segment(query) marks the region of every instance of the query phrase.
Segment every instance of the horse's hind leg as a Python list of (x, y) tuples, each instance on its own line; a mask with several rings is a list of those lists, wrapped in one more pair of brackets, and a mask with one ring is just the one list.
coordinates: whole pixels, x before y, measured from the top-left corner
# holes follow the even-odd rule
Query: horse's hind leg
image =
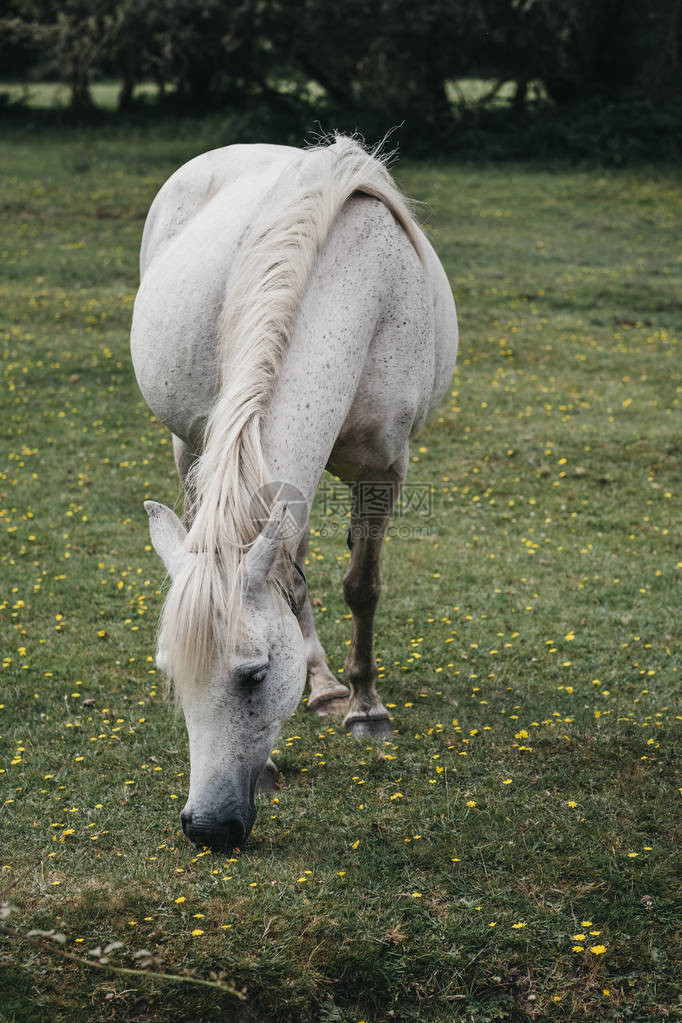
[(387, 524), (404, 477), (404, 461), (392, 466), (386, 479), (355, 484), (353, 488), (353, 502), (349, 540), (351, 545), (351, 565), (344, 579), (344, 595), (353, 617), (352, 639), (346, 662), (345, 673), (351, 687), (349, 709), (344, 721), (345, 729), (358, 738), (364, 737), (391, 738), (393, 734), (388, 712), (381, 701), (375, 687), (377, 670), (373, 647), (374, 617), (380, 594), (380, 554)]
[[(309, 593), (304, 582), (299, 576), (296, 581), (296, 596), (299, 607), (299, 621), (304, 640), (307, 660), (307, 682), (310, 689), (307, 708), (321, 716), (345, 713), (348, 705), (348, 689), (339, 682), (328, 667), (326, 656), (316, 630)], [(297, 563), (303, 566), (308, 543), (306, 534), (301, 541), (297, 553)]]

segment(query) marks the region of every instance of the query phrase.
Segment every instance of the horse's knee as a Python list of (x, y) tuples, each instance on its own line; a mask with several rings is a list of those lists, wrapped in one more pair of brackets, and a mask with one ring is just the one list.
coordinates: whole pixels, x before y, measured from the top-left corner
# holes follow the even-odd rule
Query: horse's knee
[(373, 610), (378, 603), (381, 591), (381, 583), (378, 575), (369, 577), (358, 577), (350, 573), (344, 579), (343, 585), (345, 601), (352, 612), (361, 612), (365, 610)]

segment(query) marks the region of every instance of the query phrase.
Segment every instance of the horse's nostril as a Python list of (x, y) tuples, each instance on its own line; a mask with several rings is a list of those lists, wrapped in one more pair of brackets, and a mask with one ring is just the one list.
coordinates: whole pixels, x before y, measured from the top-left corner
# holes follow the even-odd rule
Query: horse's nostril
[(199, 817), (182, 812), (181, 821), (185, 835), (197, 846), (206, 846), (219, 851), (228, 851), (241, 846), (245, 839), (247, 832), (246, 824), (237, 816), (222, 821)]
[(239, 819), (235, 819), (228, 822), (228, 843), (232, 848), (241, 846), (246, 835), (246, 825)]

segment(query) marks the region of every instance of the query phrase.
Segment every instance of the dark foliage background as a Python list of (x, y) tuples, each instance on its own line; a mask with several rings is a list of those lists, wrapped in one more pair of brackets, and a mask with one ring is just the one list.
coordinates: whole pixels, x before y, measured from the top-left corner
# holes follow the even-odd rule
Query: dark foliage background
[[(93, 116), (92, 83), (104, 76), (120, 81), (119, 109), (126, 110), (143, 105), (135, 91), (140, 82), (156, 82), (156, 110), (221, 111), (240, 117), (248, 133), (284, 141), (301, 136), (318, 119), (325, 126), (354, 127), (373, 137), (400, 123), (402, 145), (414, 150), (483, 152), (490, 156), (598, 155), (613, 163), (633, 157), (676, 157), (682, 150), (682, 70), (682, 0), (652, 0), (644, 5), (625, 0), (425, 0), (417, 5), (411, 0), (301, 0), (295, 6), (283, 0), (6, 0), (0, 23), (0, 78), (28, 81), (57, 79), (67, 84), (72, 114)], [(489, 81), (489, 93), (476, 103), (458, 101), (455, 81), (473, 77)]]

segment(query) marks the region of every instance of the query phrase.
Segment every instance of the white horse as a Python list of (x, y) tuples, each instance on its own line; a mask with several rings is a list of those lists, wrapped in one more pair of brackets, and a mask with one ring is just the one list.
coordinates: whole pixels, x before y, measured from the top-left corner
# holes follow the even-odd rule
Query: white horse
[[(344, 727), (355, 736), (392, 736), (388, 713), (377, 694), (372, 625), (380, 591), (379, 552), (392, 507), (406, 475), (409, 443), (434, 410), (450, 382), (457, 351), (457, 320), (450, 286), (433, 248), (416, 224), (381, 160), (350, 138), (337, 136), (332, 144), (307, 150), (267, 145), (236, 145), (210, 152), (187, 163), (168, 180), (154, 200), (145, 225), (141, 251), (141, 285), (136, 299), (131, 338), (132, 359), (141, 391), (154, 414), (172, 431), (176, 464), (187, 493), (187, 529), (169, 507), (146, 501), (152, 542), (171, 579), (161, 620), (157, 662), (172, 681), (185, 715), (190, 745), (190, 792), (181, 819), (185, 833), (194, 843), (226, 850), (243, 844), (255, 821), (255, 785), (275, 772), (269, 757), (282, 721), (294, 712), (308, 680), (308, 708), (322, 714), (346, 710)], [(351, 692), (332, 675), (317, 634), (303, 572), (310, 509), (325, 466), (351, 486), (350, 567), (344, 581), (344, 595), (353, 617), (352, 639), (344, 670)], [(365, 483), (372, 483), (373, 501), (361, 500)]]

